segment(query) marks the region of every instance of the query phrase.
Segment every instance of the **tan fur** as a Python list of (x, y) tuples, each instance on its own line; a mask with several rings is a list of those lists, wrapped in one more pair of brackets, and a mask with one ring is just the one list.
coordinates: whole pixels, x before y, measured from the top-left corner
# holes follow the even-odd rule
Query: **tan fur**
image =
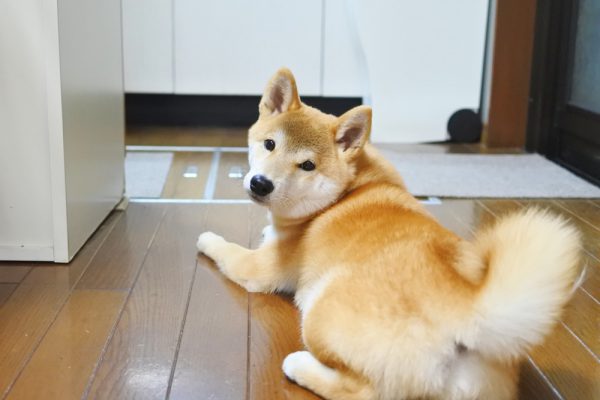
[[(507, 218), (469, 243), (442, 227), (406, 190), (399, 175), (368, 142), (371, 118), (370, 108), (361, 106), (337, 118), (301, 104), (292, 73), (283, 68), (270, 80), (260, 105), (260, 118), (249, 130), (250, 166), (274, 181), (275, 191), (261, 202), (270, 209), (273, 224), (268, 238), (261, 247), (253, 251), (229, 242), (211, 232), (200, 235), (197, 248), (214, 260), (225, 275), (250, 291), (293, 291), (302, 315), (302, 335), (307, 351), (290, 354), (284, 362), (283, 371), (291, 379), (327, 399), (393, 399), (418, 398), (451, 399), (514, 399), (519, 359), (548, 333), (568, 299), (577, 271), (579, 238), (577, 232), (557, 218), (535, 210)], [(308, 156), (318, 167), (310, 173), (297, 168)], [(276, 149), (270, 152), (263, 149), (263, 141), (277, 137)]]

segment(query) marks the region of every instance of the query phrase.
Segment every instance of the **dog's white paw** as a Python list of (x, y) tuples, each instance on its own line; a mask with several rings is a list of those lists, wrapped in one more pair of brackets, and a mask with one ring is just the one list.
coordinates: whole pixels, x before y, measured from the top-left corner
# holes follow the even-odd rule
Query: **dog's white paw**
[(318, 362), (309, 351), (297, 351), (297, 352), (291, 353), (285, 358), (282, 367), (282, 369), (287, 378), (291, 380), (299, 383), (301, 373), (307, 369), (315, 368), (315, 361), (318, 365)]
[(205, 253), (210, 252), (211, 248), (216, 244), (224, 240), (222, 237), (212, 232), (204, 232), (198, 237), (197, 244), (197, 248), (200, 252)]

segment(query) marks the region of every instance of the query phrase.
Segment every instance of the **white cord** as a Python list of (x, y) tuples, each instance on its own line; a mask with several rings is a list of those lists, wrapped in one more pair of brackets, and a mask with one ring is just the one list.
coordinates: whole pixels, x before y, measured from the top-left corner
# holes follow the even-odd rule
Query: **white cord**
[(344, 0), (347, 6), (345, 7), (350, 25), (350, 29), (352, 37), (351, 41), (358, 55), (358, 65), (361, 77), (362, 77), (361, 82), (363, 103), (367, 105), (372, 105), (372, 97), (370, 85), (370, 78), (368, 64), (363, 42), (361, 38), (358, 17), (358, 0)]

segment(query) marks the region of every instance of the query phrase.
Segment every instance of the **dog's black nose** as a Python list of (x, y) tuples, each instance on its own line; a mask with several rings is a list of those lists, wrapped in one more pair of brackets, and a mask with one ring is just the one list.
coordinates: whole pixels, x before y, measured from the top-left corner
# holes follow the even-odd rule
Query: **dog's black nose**
[(274, 189), (273, 183), (264, 176), (262, 175), (256, 175), (252, 177), (250, 184), (250, 188), (253, 193), (260, 196), (265, 196), (272, 192)]

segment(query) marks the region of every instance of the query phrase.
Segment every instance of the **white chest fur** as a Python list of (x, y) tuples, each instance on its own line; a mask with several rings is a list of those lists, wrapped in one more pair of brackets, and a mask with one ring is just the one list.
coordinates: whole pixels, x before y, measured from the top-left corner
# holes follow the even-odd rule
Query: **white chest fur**
[(278, 237), (277, 232), (273, 226), (274, 225), (268, 225), (263, 228), (262, 233), (262, 244), (267, 243), (276, 240)]
[(323, 294), (332, 282), (336, 275), (336, 271), (330, 270), (318, 278), (298, 290), (295, 296), (295, 301), (302, 313), (303, 318), (310, 311), (317, 301), (321, 298)]

